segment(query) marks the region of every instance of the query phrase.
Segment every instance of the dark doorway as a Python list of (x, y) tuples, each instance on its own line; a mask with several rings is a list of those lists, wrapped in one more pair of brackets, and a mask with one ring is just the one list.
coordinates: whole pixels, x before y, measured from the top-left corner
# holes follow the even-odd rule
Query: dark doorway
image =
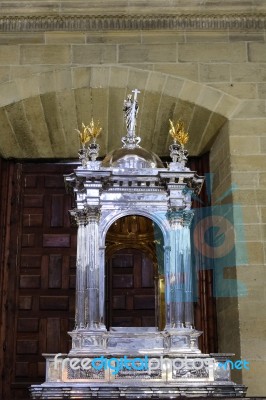
[(160, 328), (163, 322), (164, 314), (161, 307), (165, 307), (162, 300), (163, 294), (161, 289), (163, 276), (163, 239), (161, 231), (153, 221), (143, 216), (135, 215), (130, 215), (118, 219), (110, 228), (106, 237), (106, 327), (134, 327), (157, 326)]

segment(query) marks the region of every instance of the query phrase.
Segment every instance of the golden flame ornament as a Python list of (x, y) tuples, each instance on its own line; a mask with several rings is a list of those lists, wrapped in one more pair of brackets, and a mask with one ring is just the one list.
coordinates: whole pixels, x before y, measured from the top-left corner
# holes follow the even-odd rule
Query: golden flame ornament
[(82, 130), (75, 129), (78, 133), (82, 147), (85, 147), (86, 143), (88, 143), (90, 141), (91, 137), (89, 130), (89, 125), (86, 126), (82, 121)]
[(90, 123), (87, 127), (90, 135), (94, 140), (98, 137), (102, 130), (102, 128), (99, 121), (98, 120), (96, 124), (93, 119), (93, 117)]
[(98, 120), (96, 124), (93, 119), (92, 117), (90, 124), (86, 125), (82, 122), (82, 130), (74, 129), (76, 130), (78, 134), (83, 148), (85, 147), (86, 143), (87, 143), (92, 139), (95, 141), (97, 137), (98, 137), (102, 130), (102, 128), (99, 121)]
[(189, 139), (189, 135), (185, 130), (184, 122), (181, 120), (179, 120), (174, 124), (172, 120), (169, 119), (170, 125), (169, 133), (173, 138), (175, 142), (178, 142), (183, 146), (187, 143)]

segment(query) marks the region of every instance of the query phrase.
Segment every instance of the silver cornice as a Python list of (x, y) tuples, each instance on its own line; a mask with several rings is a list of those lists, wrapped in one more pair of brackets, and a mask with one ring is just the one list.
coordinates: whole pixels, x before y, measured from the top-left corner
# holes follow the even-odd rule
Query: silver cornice
[(182, 14), (178, 15), (160, 14), (143, 16), (143, 15), (82, 15), (38, 16), (0, 16), (0, 32), (21, 32), (44, 31), (91, 31), (130, 30), (134, 30), (138, 29), (147, 30), (177, 30), (181, 29), (196, 30), (200, 29), (206, 30), (210, 29), (221, 30), (227, 29), (240, 30), (254, 30), (266, 28), (266, 13), (253, 14), (249, 13), (247, 14), (213, 14), (209, 15), (197, 14)]

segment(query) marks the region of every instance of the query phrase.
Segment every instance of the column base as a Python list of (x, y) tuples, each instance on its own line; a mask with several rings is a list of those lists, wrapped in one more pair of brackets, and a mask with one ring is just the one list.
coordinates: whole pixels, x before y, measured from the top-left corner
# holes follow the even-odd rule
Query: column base
[(116, 351), (125, 354), (133, 350), (153, 351), (160, 351), (164, 350), (170, 353), (188, 353), (197, 354), (201, 353), (198, 347), (198, 337), (203, 333), (194, 329), (184, 328), (172, 328), (159, 332), (157, 328), (149, 327), (142, 328), (138, 327), (116, 327), (110, 329), (110, 331), (95, 329), (78, 329), (68, 333), (72, 338), (72, 348), (69, 355), (87, 354), (89, 352)]
[(87, 354), (89, 352), (102, 352), (105, 350), (107, 337), (106, 334), (106, 330), (92, 329), (90, 330), (86, 328), (84, 329), (78, 329), (67, 333), (72, 337), (72, 348), (69, 354), (74, 356), (79, 355)]
[(170, 352), (179, 353), (201, 353), (198, 347), (198, 339), (202, 332), (194, 329), (188, 328), (172, 328), (165, 330), (165, 335), (167, 335), (169, 339), (169, 343), (168, 347)]

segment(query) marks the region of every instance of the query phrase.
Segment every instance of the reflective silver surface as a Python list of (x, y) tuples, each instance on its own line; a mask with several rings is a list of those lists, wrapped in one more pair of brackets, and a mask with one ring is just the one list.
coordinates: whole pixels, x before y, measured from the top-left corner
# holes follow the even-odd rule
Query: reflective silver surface
[[(70, 212), (78, 227), (76, 290), (76, 305), (75, 328), (70, 334), (72, 338), (72, 347), (69, 357), (92, 357), (102, 355), (108, 358), (126, 355), (130, 357), (149, 355), (149, 357), (210, 357), (201, 353), (198, 347), (198, 338), (201, 333), (194, 329), (190, 240), (190, 224), (192, 220), (191, 199), (192, 193), (199, 193), (204, 179), (186, 167), (184, 158), (179, 162), (177, 157), (166, 169), (158, 156), (141, 148), (135, 135), (136, 111), (136, 91), (134, 91), (134, 101), (130, 97), (126, 106), (127, 136), (123, 138), (124, 147), (106, 156), (102, 163), (92, 160), (82, 164), (70, 175), (65, 177), (66, 184), (75, 196), (76, 207)], [(128, 215), (141, 215), (151, 219), (161, 230), (164, 242), (165, 308), (166, 324), (162, 332), (155, 327), (147, 328), (112, 328), (108, 333), (105, 326), (105, 242), (108, 229), (118, 219)], [(55, 369), (52, 356), (47, 356), (46, 384), (31, 387), (33, 399), (55, 396), (64, 393), (64, 398), (80, 398), (103, 397), (104, 392), (109, 399), (115, 396), (146, 398), (157, 393), (162, 398), (171, 398), (175, 395), (195, 396), (197, 394), (229, 395), (242, 396), (245, 388), (230, 381), (230, 370), (220, 372), (214, 357), (213, 368), (197, 370), (191, 365), (181, 371), (163, 370), (154, 371), (151, 375), (144, 371), (121, 371), (116, 375), (111, 375), (109, 370), (98, 374), (92, 371), (87, 376), (81, 371), (73, 373), (65, 362)]]

